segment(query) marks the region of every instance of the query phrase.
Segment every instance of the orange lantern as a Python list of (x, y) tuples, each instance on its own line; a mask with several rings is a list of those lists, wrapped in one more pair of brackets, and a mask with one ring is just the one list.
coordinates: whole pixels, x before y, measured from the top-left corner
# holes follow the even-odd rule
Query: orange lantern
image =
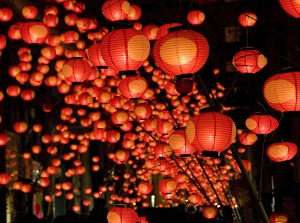
[(246, 73), (253, 74), (257, 73), (259, 71), (267, 65), (267, 58), (259, 51), (253, 48), (249, 47), (245, 48), (242, 48), (233, 58), (233, 59), (232, 63), (239, 72), (246, 74)]
[(19, 122), (15, 122), (13, 126), (13, 127), (15, 131), (15, 132), (19, 133), (23, 133), (27, 131), (28, 126), (26, 122), (24, 121), (17, 121)]
[(93, 66), (107, 66), (104, 60), (103, 59), (101, 52), (101, 47), (100, 49), (101, 43), (95, 43), (88, 48), (87, 53), (88, 57), (90, 60)]
[(13, 16), (13, 11), (9, 8), (0, 8), (0, 21), (5, 22), (7, 22), (11, 20)]
[(143, 34), (147, 37), (148, 40), (156, 40), (157, 38), (157, 32), (159, 28), (159, 26), (155, 25), (148, 25), (144, 26), (142, 30)]
[(46, 14), (48, 15), (44, 15), (43, 20), (43, 21), (48, 27), (52, 28), (57, 26), (59, 21), (59, 19), (57, 15), (51, 14)]
[(272, 160), (275, 162), (282, 162), (287, 160), (291, 160), (297, 153), (298, 149), (297, 145), (291, 142), (281, 142), (277, 143), (274, 143), (269, 146), (266, 151), (267, 156)]
[(127, 98), (139, 98), (144, 94), (148, 87), (148, 83), (145, 78), (138, 76), (131, 76), (123, 79), (119, 82), (119, 90), (122, 95)]
[(279, 0), (279, 2), (284, 11), (287, 12), (287, 13), (295, 18), (299, 18), (300, 16), (300, 5), (298, 1), (290, 0)]
[(6, 90), (7, 94), (11, 97), (17, 97), (21, 92), (21, 90), (19, 86), (15, 85), (10, 85), (12, 86), (8, 86)]
[(138, 218), (138, 216), (134, 209), (130, 208), (122, 207), (118, 207), (118, 206), (109, 210), (109, 211), (107, 215), (107, 219), (109, 223), (136, 223)]
[(205, 64), (209, 54), (209, 46), (207, 41), (205, 37), (199, 33), (191, 30), (179, 30), (170, 33), (166, 35), (161, 39), (157, 40), (153, 48), (153, 53), (155, 61), (159, 68), (160, 68), (171, 76), (175, 76), (185, 74), (193, 74), (201, 69)]
[(21, 191), (24, 193), (29, 193), (31, 190), (31, 185), (29, 184), (23, 184), (21, 188)]
[(170, 194), (176, 190), (177, 188), (177, 183), (173, 178), (169, 177), (165, 177), (165, 178), (159, 181), (158, 185), (160, 192), (164, 193), (165, 194)]
[(190, 156), (196, 152), (197, 151), (188, 141), (185, 135), (185, 131), (184, 129), (181, 129), (173, 131), (169, 138), (169, 144), (170, 146), (173, 150), (175, 154), (185, 157), (186, 156)]
[(164, 159), (165, 158), (170, 157), (172, 153), (172, 149), (168, 144), (164, 143), (158, 143), (154, 148), (154, 153), (156, 158)]
[(208, 219), (212, 219), (216, 217), (218, 213), (218, 209), (215, 206), (209, 205), (202, 208), (202, 213), (203, 217), (207, 218)]
[(140, 7), (137, 5), (131, 4), (130, 7), (129, 13), (127, 14), (126, 19), (130, 21), (135, 21), (139, 19), (140, 19), (141, 15), (142, 15), (142, 11), (141, 7)]
[[(251, 168), (251, 162), (248, 160), (243, 159), (241, 160), (247, 172), (250, 172)], [(235, 160), (233, 160), (232, 165), (233, 165), (233, 169), (237, 172), (240, 173), (242, 172), (238, 164)]]
[(171, 28), (183, 26), (182, 25), (181, 23), (167, 23), (169, 24), (165, 24), (159, 27), (158, 31), (157, 29), (156, 38), (159, 39), (160, 39), (169, 33), (169, 31)]
[(194, 205), (199, 205), (203, 198), (200, 194), (194, 193), (192, 193), (188, 198), (189, 202)]
[(21, 98), (25, 101), (30, 101), (34, 99), (35, 95), (35, 94), (34, 90), (30, 89), (25, 89), (23, 90), (22, 90), (21, 94)]
[(6, 173), (0, 173), (0, 185), (7, 185), (10, 181), (10, 175)]
[(79, 40), (79, 36), (78, 32), (71, 30), (69, 31), (67, 31), (61, 34), (60, 38), (61, 42), (65, 43), (66, 44), (74, 44)]
[(232, 119), (225, 115), (215, 111), (207, 111), (191, 118), (188, 122), (186, 128), (186, 135), (189, 142), (199, 151), (212, 151), (221, 152), (228, 148), (235, 140), (236, 128), (234, 123)]
[(63, 182), (62, 185), (61, 184), (63, 190), (70, 190), (72, 187), (72, 183), (70, 182)]
[(23, 183), (20, 181), (15, 181), (13, 184), (13, 189), (16, 190), (21, 190)]
[(102, 12), (105, 18), (111, 21), (113, 21), (124, 20), (127, 16), (130, 10), (130, 4), (128, 1), (124, 0), (107, 0), (102, 6)]
[(193, 10), (188, 13), (187, 18), (188, 22), (193, 25), (199, 25), (203, 23), (205, 19), (205, 15), (202, 11), (198, 10)]
[(139, 104), (134, 107), (134, 112), (136, 116), (139, 120), (145, 120), (149, 118), (152, 114), (152, 110), (151, 106), (145, 103), (141, 103), (143, 104)]
[(87, 80), (91, 73), (91, 69), (92, 71), (90, 64), (81, 58), (73, 58), (75, 59), (71, 59), (65, 63), (64, 64), (62, 67), (62, 71), (64, 76), (68, 81), (73, 82), (82, 82), (86, 80)]
[(45, 23), (41, 22), (27, 22), (22, 25), (20, 29), (21, 36), (24, 41), (29, 44), (40, 44), (44, 43), (50, 34), (50, 30), (48, 26)]
[(9, 28), (8, 33), (9, 38), (14, 40), (18, 40), (21, 39), (21, 35), (20, 30), (21, 26), (25, 23), (20, 23), (22, 22), (16, 24), (12, 24)]
[(287, 223), (288, 221), (288, 215), (283, 213), (272, 213), (269, 218), (270, 222), (271, 223)]
[(22, 10), (22, 15), (27, 19), (35, 19), (38, 14), (38, 10), (36, 6), (32, 5), (27, 5), (23, 7)]
[(244, 132), (240, 134), (239, 137), (238, 137), (241, 144), (247, 146), (253, 145), (257, 140), (258, 139), (255, 133), (251, 132)]
[(129, 118), (129, 116), (127, 112), (125, 111), (115, 111), (117, 112), (113, 112), (111, 115), (111, 119), (113, 123), (117, 125), (121, 125), (127, 122)]
[(5, 36), (1, 34), (0, 35), (0, 50), (2, 50), (6, 47), (7, 41), (6, 36)]
[(263, 94), (266, 101), (272, 108), (276, 110), (281, 112), (292, 111), (300, 111), (300, 78), (299, 80), (300, 75), (300, 71), (291, 69), (285, 69), (279, 73), (269, 78), (265, 83), (263, 89)]
[(100, 47), (103, 58), (107, 65), (113, 69), (120, 71), (137, 70), (147, 59), (150, 52), (150, 44), (146, 36), (142, 32), (137, 30), (133, 28), (123, 29), (111, 31), (111, 32), (104, 36)]
[(70, 13), (70, 14), (65, 15), (64, 20), (66, 24), (66, 25), (71, 26), (76, 26), (77, 18), (78, 20), (78, 15), (74, 13)]
[(6, 134), (2, 133), (0, 133), (0, 146), (2, 146), (6, 144), (8, 140), (8, 138)]
[(143, 194), (147, 195), (151, 193), (153, 189), (153, 185), (151, 183), (144, 181), (145, 182), (140, 182), (138, 186), (138, 191), (142, 194)]
[(245, 123), (247, 128), (251, 131), (257, 134), (267, 134), (275, 130), (279, 125), (278, 120), (269, 115), (259, 114), (255, 115), (253, 115), (248, 118)]
[(115, 156), (117, 163), (124, 163), (130, 158), (130, 154), (129, 150), (122, 148), (118, 148), (115, 153)]
[(246, 27), (250, 27), (255, 25), (257, 20), (257, 16), (254, 13), (250, 12), (246, 12), (241, 14), (240, 15), (238, 19), (241, 26)]

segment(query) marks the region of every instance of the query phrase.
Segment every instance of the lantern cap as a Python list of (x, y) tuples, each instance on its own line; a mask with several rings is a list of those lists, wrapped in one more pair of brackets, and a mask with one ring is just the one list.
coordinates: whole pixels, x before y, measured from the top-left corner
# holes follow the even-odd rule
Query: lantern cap
[(136, 70), (126, 70), (124, 71), (119, 71), (119, 75), (122, 76), (124, 75), (125, 77), (136, 76), (138, 75)]
[(184, 74), (180, 75), (174, 76), (174, 80), (177, 81), (181, 80), (182, 79), (194, 79), (194, 74)]

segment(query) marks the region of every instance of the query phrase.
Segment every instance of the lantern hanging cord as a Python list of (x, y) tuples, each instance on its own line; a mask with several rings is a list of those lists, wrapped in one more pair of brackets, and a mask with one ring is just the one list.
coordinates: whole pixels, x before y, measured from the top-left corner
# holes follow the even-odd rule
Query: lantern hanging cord
[[(191, 2), (188, 8), (185, 16), (182, 23), (184, 26), (184, 24), (186, 21), (188, 14), (189, 13), (194, 2), (194, 0), (191, 0)], [(181, 4), (180, 5), (178, 16), (178, 20), (179, 20), (179, 16), (181, 9)], [(181, 0), (180, 2), (181, 3)]]
[(234, 85), (238, 78), (240, 74), (240, 73), (239, 71), (232, 83), (224, 97), (221, 103), (222, 105), (224, 103), (226, 99), (229, 94), (229, 93), (233, 88)]
[(261, 159), (260, 174), (259, 188), (259, 192), (258, 197), (259, 195), (259, 200), (261, 200), (262, 189), (263, 183), (262, 184), (263, 178), (263, 170), (265, 158), (265, 145), (267, 136), (268, 135), (264, 134), (262, 148)]

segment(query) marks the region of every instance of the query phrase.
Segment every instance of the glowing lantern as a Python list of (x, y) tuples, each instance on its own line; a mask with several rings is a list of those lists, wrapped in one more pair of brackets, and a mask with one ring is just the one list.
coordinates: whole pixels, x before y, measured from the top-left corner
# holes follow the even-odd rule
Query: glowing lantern
[(21, 191), (24, 193), (29, 193), (31, 190), (31, 185), (29, 184), (23, 184), (21, 188)]
[(300, 111), (300, 95), (299, 91), (300, 87), (300, 71), (295, 71), (291, 69), (286, 69), (281, 72), (269, 78), (265, 83), (263, 89), (263, 94), (266, 101), (272, 108), (276, 110), (281, 112), (292, 111)]
[(141, 104), (137, 104), (139, 105), (135, 106), (134, 111), (135, 114), (139, 120), (145, 120), (149, 118), (152, 114), (152, 110), (151, 106), (145, 103)]
[(236, 54), (234, 55), (232, 63), (239, 72), (244, 73), (255, 74), (267, 65), (267, 58), (259, 51), (253, 48), (248, 47), (242, 49)]
[(198, 205), (201, 201), (203, 199), (201, 195), (196, 193), (192, 193), (188, 198), (188, 199), (191, 204)]
[(70, 14), (65, 15), (64, 20), (66, 24), (66, 25), (71, 26), (76, 26), (77, 18), (78, 20), (78, 15), (74, 13), (70, 13)]
[(63, 182), (62, 185), (61, 184), (63, 190), (70, 190), (72, 187), (72, 183), (70, 182)]
[(10, 175), (6, 173), (0, 173), (0, 185), (7, 185), (10, 181)]
[(20, 181), (15, 181), (13, 184), (13, 189), (16, 190), (21, 190), (23, 183)]
[(27, 22), (22, 25), (20, 29), (21, 36), (24, 41), (29, 44), (40, 44), (44, 43), (50, 34), (50, 32), (49, 28), (45, 23), (41, 22)]
[(79, 36), (78, 32), (71, 30), (69, 31), (67, 31), (61, 34), (60, 37), (61, 42), (65, 43), (66, 44), (74, 44), (79, 40)]
[(177, 188), (177, 183), (173, 178), (169, 177), (165, 177), (165, 178), (159, 181), (158, 185), (160, 192), (164, 193), (165, 194), (170, 194), (176, 190)]
[(10, 85), (12, 86), (8, 86), (6, 90), (7, 94), (11, 97), (17, 97), (21, 92), (21, 90), (19, 86), (15, 85)]
[(250, 27), (255, 25), (257, 20), (257, 16), (254, 13), (250, 12), (247, 12), (240, 14), (239, 19), (238, 17), (240, 25), (244, 27)]
[(117, 125), (121, 125), (127, 122), (129, 118), (129, 116), (127, 112), (125, 111), (117, 111), (113, 113), (112, 112), (111, 118), (112, 122)]
[(279, 2), (284, 11), (287, 12), (287, 13), (295, 18), (299, 18), (300, 16), (300, 5), (299, 1), (289, 0), (279, 0)]
[(48, 27), (52, 28), (57, 26), (59, 21), (58, 16), (53, 14), (46, 14), (48, 15), (44, 15), (43, 20), (43, 21)]
[(101, 43), (96, 43), (92, 45), (88, 48), (87, 52), (88, 56), (88, 57), (90, 60), (93, 66), (107, 66), (104, 60), (103, 59), (101, 52), (101, 48), (100, 50)]
[(17, 40), (21, 39), (21, 35), (20, 30), (21, 26), (25, 23), (19, 23), (15, 24), (12, 24), (9, 28), (8, 32), (8, 36), (10, 39)]
[(170, 121), (163, 120), (159, 120), (157, 123), (157, 126), (156, 127), (158, 132), (163, 135), (167, 135), (171, 133), (174, 128), (173, 122), (172, 124)]
[(202, 11), (198, 10), (193, 10), (188, 13), (187, 18), (188, 22), (193, 25), (199, 25), (203, 23), (205, 19), (205, 15)]
[(3, 50), (6, 46), (7, 41), (6, 36), (5, 36), (1, 34), (0, 35), (0, 50)]
[(45, 187), (49, 186), (50, 182), (49, 178), (42, 178), (42, 176), (39, 180), (40, 185), (41, 187)]
[(240, 143), (243, 145), (249, 146), (254, 144), (257, 140), (258, 139), (255, 133), (251, 132), (244, 132), (240, 134), (238, 138), (239, 138)]
[(13, 15), (13, 11), (9, 8), (0, 8), (0, 21), (5, 22), (10, 21), (12, 19)]
[(269, 146), (266, 151), (267, 156), (272, 160), (276, 162), (280, 162), (288, 160), (291, 160), (297, 153), (298, 149), (297, 145), (291, 142), (281, 142), (277, 143), (274, 143)]
[(2, 146), (6, 144), (8, 140), (8, 139), (7, 135), (3, 133), (1, 133), (0, 136), (0, 146)]
[(153, 185), (151, 183), (147, 182), (143, 182), (139, 183), (138, 187), (138, 191), (142, 194), (143, 194), (147, 195), (151, 193), (153, 189)]
[(132, 4), (131, 3), (130, 8), (128, 15), (126, 17), (127, 20), (131, 21), (135, 21), (139, 19), (141, 17), (142, 13), (141, 7), (140, 7), (137, 5)]
[(164, 159), (165, 158), (170, 157), (172, 153), (172, 149), (168, 144), (164, 143), (161, 143), (157, 144), (154, 148), (154, 154), (156, 158)]
[(205, 37), (199, 33), (191, 30), (180, 30), (169, 33), (162, 38), (156, 41), (153, 50), (154, 59), (160, 69), (172, 76), (175, 76), (185, 74), (192, 74), (200, 70), (205, 64), (209, 54), (209, 46), (207, 41)]
[[(242, 159), (242, 162), (247, 172), (250, 172), (251, 168), (251, 162), (248, 160)], [(240, 173), (242, 172), (238, 164), (234, 159), (233, 162), (233, 169), (238, 172)]]
[(105, 18), (111, 21), (113, 21), (124, 20), (127, 16), (130, 10), (130, 4), (128, 1), (124, 0), (108, 0), (110, 1), (106, 1), (102, 6), (102, 12)]
[(118, 148), (115, 153), (115, 157), (117, 162), (120, 163), (125, 163), (130, 157), (130, 155), (129, 150), (122, 148)]
[(62, 67), (62, 71), (64, 76), (68, 81), (73, 82), (82, 82), (86, 80), (87, 80), (90, 75), (92, 69), (91, 68), (90, 64), (84, 60), (80, 58), (73, 58), (75, 59), (71, 59), (65, 63), (64, 64)]
[(232, 119), (225, 115), (215, 111), (207, 111), (191, 118), (188, 122), (186, 128), (186, 135), (189, 142), (199, 151), (212, 151), (221, 152), (228, 148), (235, 140), (236, 128), (234, 123)]
[(25, 89), (23, 90), (22, 90), (21, 94), (21, 98), (25, 101), (30, 101), (34, 99), (35, 95), (35, 94), (34, 90), (30, 89)]
[(169, 138), (169, 144), (170, 146), (173, 150), (175, 154), (182, 156), (189, 156), (195, 153), (196, 151), (196, 149), (190, 144), (186, 138), (184, 129), (179, 129), (181, 130), (177, 130), (173, 131)]
[(148, 87), (148, 83), (145, 78), (138, 76), (131, 76), (123, 79), (119, 82), (119, 90), (122, 95), (127, 98), (140, 98), (146, 91)]
[(133, 28), (123, 29), (111, 31), (111, 32), (104, 36), (100, 47), (103, 58), (107, 65), (113, 69), (118, 71), (137, 70), (144, 62), (148, 57), (150, 50), (150, 44), (146, 36), (142, 32), (137, 30)]
[(148, 25), (144, 26), (142, 30), (143, 34), (147, 37), (148, 40), (156, 40), (157, 38), (157, 32), (159, 28), (159, 26), (155, 25)]
[(122, 207), (115, 207), (111, 209), (110, 209), (107, 215), (107, 219), (109, 223), (136, 223), (138, 218), (138, 216), (134, 209), (130, 208)]
[(283, 213), (272, 213), (269, 218), (270, 222), (271, 223), (287, 223), (288, 221), (288, 215)]
[(28, 127), (27, 123), (23, 121), (17, 121), (19, 122), (15, 122), (13, 126), (14, 130), (15, 130), (15, 132), (19, 133), (23, 133), (27, 131), (27, 127)]
[(275, 130), (279, 125), (278, 120), (269, 115), (259, 114), (255, 115), (253, 115), (248, 118), (245, 123), (247, 128), (251, 131), (257, 134), (267, 134)]
[(208, 219), (212, 219), (216, 217), (218, 213), (218, 209), (214, 206), (211, 205), (207, 206), (206, 206), (202, 208), (202, 213), (203, 217), (204, 217)]
[(38, 14), (38, 10), (37, 7), (36, 7), (33, 5), (27, 5), (23, 7), (22, 10), (22, 15), (27, 19), (35, 19)]

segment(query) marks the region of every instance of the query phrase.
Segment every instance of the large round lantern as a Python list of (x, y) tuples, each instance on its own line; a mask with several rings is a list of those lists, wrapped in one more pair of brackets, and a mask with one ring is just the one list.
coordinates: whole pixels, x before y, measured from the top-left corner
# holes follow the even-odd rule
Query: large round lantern
[(283, 213), (272, 213), (269, 218), (270, 222), (271, 223), (287, 223), (288, 221), (288, 215)]
[(269, 115), (263, 114), (257, 114), (249, 117), (246, 121), (246, 127), (251, 131), (257, 134), (267, 134), (275, 130), (279, 125), (278, 120)]
[(272, 108), (276, 110), (281, 112), (292, 111), (300, 111), (300, 71), (295, 71), (291, 69), (286, 69), (281, 72), (269, 78), (265, 83), (263, 89), (263, 94), (266, 101)]
[(200, 70), (205, 64), (209, 54), (209, 46), (207, 41), (205, 37), (199, 33), (191, 30), (180, 30), (169, 33), (157, 41), (154, 46), (153, 51), (154, 58), (157, 65), (165, 72), (172, 76), (175, 76), (185, 74), (192, 74)]
[(186, 138), (184, 129), (178, 129), (180, 130), (175, 130), (169, 137), (169, 144), (173, 150), (175, 154), (179, 155), (180, 156), (190, 156), (196, 152), (196, 149), (190, 144)]
[(297, 153), (298, 149), (297, 145), (291, 142), (281, 142), (277, 143), (274, 143), (269, 146), (266, 151), (267, 156), (273, 161), (276, 162), (280, 162), (288, 160), (291, 160)]
[(110, 209), (107, 215), (107, 219), (109, 223), (135, 223), (137, 222), (138, 216), (134, 209), (125, 207), (115, 207), (111, 209)]
[(144, 78), (140, 76), (130, 76), (123, 79), (119, 82), (119, 90), (122, 95), (127, 98), (140, 98), (146, 91), (148, 87), (148, 83), (145, 78)]
[(132, 70), (136, 70), (145, 62), (148, 57), (150, 50), (150, 44), (147, 38), (142, 32), (137, 30), (133, 28), (128, 28), (130, 29), (125, 29), (115, 30), (111, 32), (104, 36), (100, 47), (103, 58), (107, 65), (113, 69), (120, 71)]
[(207, 218), (208, 219), (212, 219), (216, 217), (218, 213), (218, 209), (215, 206), (209, 205), (202, 208), (202, 213), (203, 217)]
[(186, 128), (186, 135), (189, 142), (199, 151), (212, 151), (221, 152), (228, 148), (235, 140), (236, 128), (233, 120), (229, 117), (216, 111), (207, 111), (191, 118), (188, 122)]
[(299, 1), (291, 0), (279, 0), (281, 6), (285, 12), (286, 12), (292, 16), (296, 18), (299, 18), (300, 16), (300, 3)]
[(128, 1), (124, 0), (108, 0), (110, 1), (106, 1), (102, 6), (102, 12), (105, 18), (111, 21), (115, 21), (124, 20), (127, 16), (130, 10), (130, 4)]
[(256, 73), (266, 66), (267, 62), (267, 58), (259, 51), (253, 48), (249, 47), (240, 50), (233, 58), (233, 59), (232, 63), (239, 72), (244, 73), (254, 74)]
[(82, 82), (88, 79), (90, 75), (92, 70), (90, 64), (84, 60), (80, 58), (73, 58), (75, 59), (71, 59), (65, 63), (64, 64), (62, 67), (62, 72), (64, 76), (68, 81), (73, 82)]
[(48, 26), (44, 23), (42, 22), (27, 22), (22, 25), (20, 29), (21, 37), (26, 43), (31, 44), (40, 44), (44, 43), (50, 34), (50, 30)]

